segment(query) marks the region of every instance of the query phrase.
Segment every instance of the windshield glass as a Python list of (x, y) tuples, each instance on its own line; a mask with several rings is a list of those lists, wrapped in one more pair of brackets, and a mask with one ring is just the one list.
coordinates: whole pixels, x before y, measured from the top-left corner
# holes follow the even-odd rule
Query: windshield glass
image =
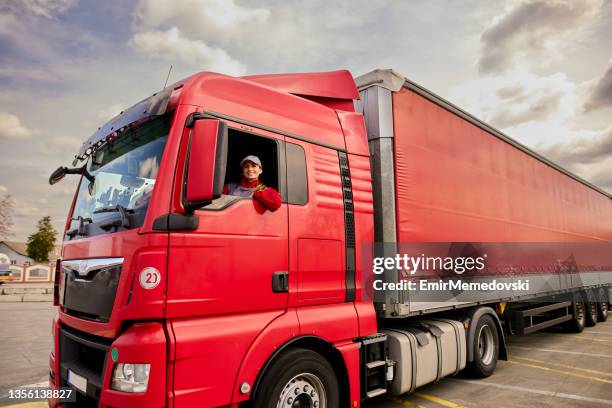
[(73, 239), (142, 226), (153, 189), (170, 127), (170, 116), (163, 116), (145, 123), (124, 133), (92, 154), (87, 165), (88, 171), (96, 178), (92, 184), (84, 176), (80, 184), (72, 220), (66, 239)]

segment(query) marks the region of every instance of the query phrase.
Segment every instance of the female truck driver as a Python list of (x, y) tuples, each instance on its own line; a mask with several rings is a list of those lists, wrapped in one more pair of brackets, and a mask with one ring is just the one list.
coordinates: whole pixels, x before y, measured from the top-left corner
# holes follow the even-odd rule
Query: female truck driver
[(256, 156), (252, 155), (248, 155), (240, 162), (243, 176), (239, 183), (230, 183), (224, 186), (223, 194), (232, 195), (243, 197), (252, 197), (271, 211), (277, 210), (281, 205), (282, 198), (276, 190), (270, 187), (266, 187), (259, 179), (263, 171), (260, 159)]

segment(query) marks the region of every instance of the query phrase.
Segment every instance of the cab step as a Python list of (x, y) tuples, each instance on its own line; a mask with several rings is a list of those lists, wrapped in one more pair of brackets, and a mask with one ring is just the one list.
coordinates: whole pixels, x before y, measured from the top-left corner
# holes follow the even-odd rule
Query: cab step
[(380, 333), (374, 335), (365, 337), (359, 339), (360, 347), (361, 370), (362, 376), (361, 384), (362, 388), (361, 392), (362, 400), (369, 399), (387, 393), (387, 368), (388, 364), (387, 355), (387, 335)]

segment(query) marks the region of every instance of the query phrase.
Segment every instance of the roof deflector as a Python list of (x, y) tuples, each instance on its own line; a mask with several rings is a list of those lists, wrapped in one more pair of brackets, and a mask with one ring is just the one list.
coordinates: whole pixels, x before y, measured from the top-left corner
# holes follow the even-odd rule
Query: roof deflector
[(340, 70), (339, 71), (308, 73), (276, 74), (247, 76), (242, 78), (285, 92), (296, 95), (350, 100), (359, 99), (359, 95), (355, 83), (351, 74), (348, 70)]

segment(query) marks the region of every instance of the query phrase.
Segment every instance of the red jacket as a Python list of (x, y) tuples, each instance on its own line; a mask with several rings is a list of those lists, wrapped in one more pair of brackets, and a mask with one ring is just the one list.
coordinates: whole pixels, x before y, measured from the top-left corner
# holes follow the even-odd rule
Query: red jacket
[[(243, 178), (238, 185), (244, 189), (249, 189), (254, 190), (261, 184), (264, 190), (253, 192), (251, 196), (271, 211), (274, 211), (280, 208), (282, 200), (281, 195), (273, 188), (263, 186), (259, 180), (258, 179), (250, 182)], [(223, 189), (223, 194), (231, 194), (234, 192), (230, 192), (230, 186), (234, 187), (236, 184), (225, 185)], [(242, 195), (240, 194), (232, 194), (234, 195)]]

